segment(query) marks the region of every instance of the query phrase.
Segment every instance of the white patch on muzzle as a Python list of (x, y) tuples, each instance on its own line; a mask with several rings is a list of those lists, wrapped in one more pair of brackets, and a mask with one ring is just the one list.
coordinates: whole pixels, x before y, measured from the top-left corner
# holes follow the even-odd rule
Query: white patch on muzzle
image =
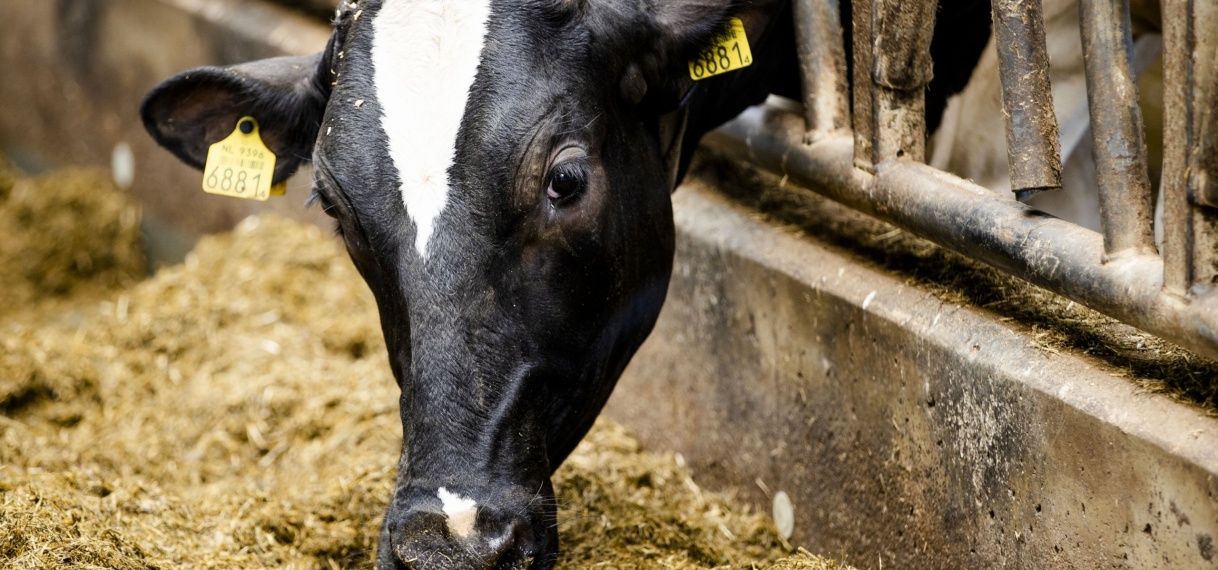
[(388, 139), (388, 152), (399, 174), (401, 195), (408, 214), (417, 226), (415, 245), (421, 257), (427, 258), (427, 248), (436, 220), (446, 205), (449, 188), (448, 172), (453, 163), (457, 136), (483, 49), (490, 10), (490, 0), (386, 0), (375, 19), (371, 54), (374, 67), (374, 84), (382, 112), (382, 127)]
[(442, 503), (442, 509), (447, 518), (448, 531), (455, 537), (463, 539), (472, 537), (475, 533), (474, 528), (477, 510), (476, 502), (472, 499), (466, 498), (454, 493), (449, 493), (445, 487), (439, 487), (437, 495)]

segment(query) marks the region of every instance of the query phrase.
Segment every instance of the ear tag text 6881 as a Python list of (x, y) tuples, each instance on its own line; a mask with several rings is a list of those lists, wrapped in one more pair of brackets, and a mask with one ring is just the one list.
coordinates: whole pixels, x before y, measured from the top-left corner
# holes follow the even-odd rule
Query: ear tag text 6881
[(743, 23), (739, 18), (732, 17), (728, 19), (728, 25), (693, 59), (688, 62), (690, 77), (695, 81), (747, 67), (753, 63), (753, 59)]
[(233, 132), (226, 138), (210, 146), (205, 165), (202, 187), (205, 192), (227, 196), (265, 201), (272, 195), (281, 195), (285, 192), (283, 183), (271, 187), (276, 157), (262, 142), (257, 121), (252, 117), (247, 116), (239, 119)]

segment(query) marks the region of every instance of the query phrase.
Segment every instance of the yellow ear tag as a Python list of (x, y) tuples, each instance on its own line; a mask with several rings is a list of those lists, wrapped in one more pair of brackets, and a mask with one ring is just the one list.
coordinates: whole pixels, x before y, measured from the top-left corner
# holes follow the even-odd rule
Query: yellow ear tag
[(728, 21), (728, 26), (712, 40), (710, 44), (692, 60), (688, 62), (690, 77), (695, 81), (747, 67), (753, 63), (753, 59), (746, 35), (743, 23), (739, 18), (731, 17)]
[(260, 137), (258, 124), (253, 117), (246, 116), (239, 119), (236, 128), (228, 137), (210, 146), (207, 156), (202, 187), (205, 192), (227, 196), (265, 201), (271, 195), (282, 195), (283, 183), (271, 188), (276, 157), (265, 145)]

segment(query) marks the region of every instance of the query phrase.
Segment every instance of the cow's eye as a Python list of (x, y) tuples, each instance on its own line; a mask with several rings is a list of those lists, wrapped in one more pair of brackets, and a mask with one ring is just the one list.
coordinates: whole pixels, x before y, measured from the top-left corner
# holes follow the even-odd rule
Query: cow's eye
[(323, 191), (315, 188), (314, 191), (306, 203), (306, 206), (317, 204), (327, 216), (338, 220), (336, 207), (329, 199)]
[(587, 169), (582, 160), (568, 160), (557, 165), (552, 169), (547, 190), (547, 195), (553, 202), (559, 202), (578, 195), (584, 190), (587, 184)]
[(336, 204), (332, 197), (335, 196), (333, 183), (323, 168), (316, 168), (315, 173), (313, 192), (306, 204), (310, 206), (314, 204), (318, 205), (326, 215), (337, 221), (334, 230), (340, 236), (345, 236), (343, 217), (343, 211), (339, 204)]

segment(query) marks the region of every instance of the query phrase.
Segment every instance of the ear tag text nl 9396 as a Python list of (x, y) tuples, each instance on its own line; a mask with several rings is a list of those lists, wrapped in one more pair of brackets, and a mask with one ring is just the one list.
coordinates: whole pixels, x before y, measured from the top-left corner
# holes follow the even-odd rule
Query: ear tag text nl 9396
[(252, 117), (246, 116), (238, 120), (236, 128), (228, 137), (210, 146), (205, 165), (202, 187), (205, 192), (227, 196), (265, 201), (272, 195), (281, 195), (285, 192), (283, 183), (271, 187), (276, 157), (262, 142), (257, 121)]
[(690, 76), (695, 81), (747, 67), (753, 63), (753, 59), (746, 35), (743, 23), (739, 18), (731, 17), (728, 21), (728, 25), (714, 38), (710, 44), (688, 63)]

